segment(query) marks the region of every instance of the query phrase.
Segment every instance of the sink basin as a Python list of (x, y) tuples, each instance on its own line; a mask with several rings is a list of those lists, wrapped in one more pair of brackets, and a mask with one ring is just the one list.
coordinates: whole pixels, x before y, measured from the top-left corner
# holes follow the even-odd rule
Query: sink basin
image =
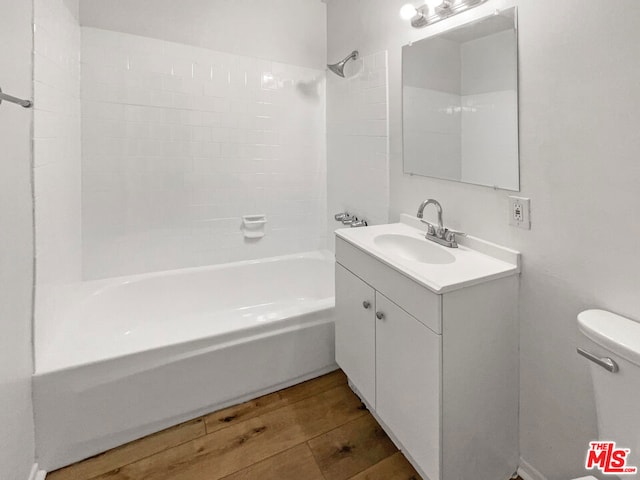
[(460, 248), (447, 248), (425, 238), (425, 227), (421, 220), (413, 216), (402, 214), (398, 223), (368, 226), (364, 228), (343, 228), (336, 230), (336, 258), (348, 262), (361, 262), (363, 255), (368, 255), (437, 294), (442, 294), (483, 282), (518, 274), (520, 270), (520, 253), (471, 236), (461, 237)]
[(449, 264), (455, 262), (455, 256), (445, 250), (444, 248), (429, 241), (401, 234), (382, 234), (374, 237), (373, 242), (376, 246), (386, 254), (392, 256), (399, 257), (406, 260), (423, 263), (432, 264)]

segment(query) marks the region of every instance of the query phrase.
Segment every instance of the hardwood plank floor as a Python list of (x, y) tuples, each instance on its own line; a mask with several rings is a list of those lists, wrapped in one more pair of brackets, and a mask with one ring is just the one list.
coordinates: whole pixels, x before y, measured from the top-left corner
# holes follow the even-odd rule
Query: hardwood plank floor
[(371, 415), (366, 415), (313, 439), (308, 442), (316, 460), (326, 480), (346, 480), (399, 451)]
[(237, 472), (226, 477), (222, 480), (261, 480), (270, 479), (293, 480), (325, 480), (318, 466), (308, 445), (304, 443), (283, 452)]
[(421, 480), (411, 465), (392, 443), (354, 393), (349, 389), (345, 375), (340, 370), (313, 380), (205, 416), (168, 429), (51, 473), (46, 478), (53, 480), (329, 480)]
[(90, 479), (126, 465), (135, 460), (144, 458), (177, 445), (193, 440), (206, 434), (204, 419), (200, 418), (176, 426), (109, 451), (68, 467), (47, 474), (47, 480)]
[(401, 453), (397, 452), (372, 466), (353, 477), (352, 480), (419, 480), (420, 476)]
[(292, 404), (323, 392), (333, 387), (348, 383), (343, 371), (339, 370), (313, 380), (299, 384), (245, 403), (212, 413), (204, 417), (207, 433), (212, 433), (226, 427), (277, 409), (287, 405)]

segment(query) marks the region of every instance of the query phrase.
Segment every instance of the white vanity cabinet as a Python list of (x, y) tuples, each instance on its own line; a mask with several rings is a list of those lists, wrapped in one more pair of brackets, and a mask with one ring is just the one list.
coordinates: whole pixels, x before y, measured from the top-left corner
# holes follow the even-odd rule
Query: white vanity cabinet
[(336, 360), (345, 372), (349, 371), (349, 377), (353, 383), (357, 385), (360, 393), (371, 405), (375, 407), (375, 304), (376, 297), (374, 289), (337, 263), (336, 267), (335, 282), (336, 292), (341, 292), (336, 297), (336, 310), (341, 313), (341, 321), (336, 323)]
[(384, 423), (423, 469), (437, 478), (440, 466), (440, 417), (439, 413), (441, 388), (440, 382), (441, 354), (442, 348), (440, 335), (436, 334), (383, 295), (376, 293), (376, 309), (383, 317), (376, 322), (376, 403), (375, 410)]
[(425, 480), (507, 480), (518, 466), (518, 335), (516, 302), (518, 283), (516, 274), (441, 293), (435, 292), (342, 238), (336, 237), (336, 361), (347, 375), (352, 387)]
[(376, 412), (379, 417), (405, 447), (416, 453), (415, 461), (425, 466), (427, 471), (438, 472), (440, 465), (439, 441), (440, 425), (440, 381), (441, 337), (341, 265), (336, 263), (336, 361), (347, 374), (351, 383), (368, 406)]

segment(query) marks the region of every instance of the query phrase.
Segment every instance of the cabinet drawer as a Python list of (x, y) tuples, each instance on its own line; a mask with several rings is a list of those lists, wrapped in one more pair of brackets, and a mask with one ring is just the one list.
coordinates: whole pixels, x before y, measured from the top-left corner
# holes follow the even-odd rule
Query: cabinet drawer
[(438, 335), (442, 333), (441, 318), (441, 296), (433, 293), (404, 275), (374, 258), (337, 236), (336, 241), (336, 261), (347, 269), (352, 272), (385, 296), (402, 307), (406, 311)]

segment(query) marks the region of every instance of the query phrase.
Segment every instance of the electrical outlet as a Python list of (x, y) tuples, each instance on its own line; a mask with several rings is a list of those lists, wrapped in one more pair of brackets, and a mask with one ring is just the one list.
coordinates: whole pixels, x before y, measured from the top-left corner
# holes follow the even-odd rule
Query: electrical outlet
[(509, 213), (510, 217), (509, 224), (516, 227), (529, 230), (531, 229), (530, 212), (530, 199), (521, 197), (509, 196)]

